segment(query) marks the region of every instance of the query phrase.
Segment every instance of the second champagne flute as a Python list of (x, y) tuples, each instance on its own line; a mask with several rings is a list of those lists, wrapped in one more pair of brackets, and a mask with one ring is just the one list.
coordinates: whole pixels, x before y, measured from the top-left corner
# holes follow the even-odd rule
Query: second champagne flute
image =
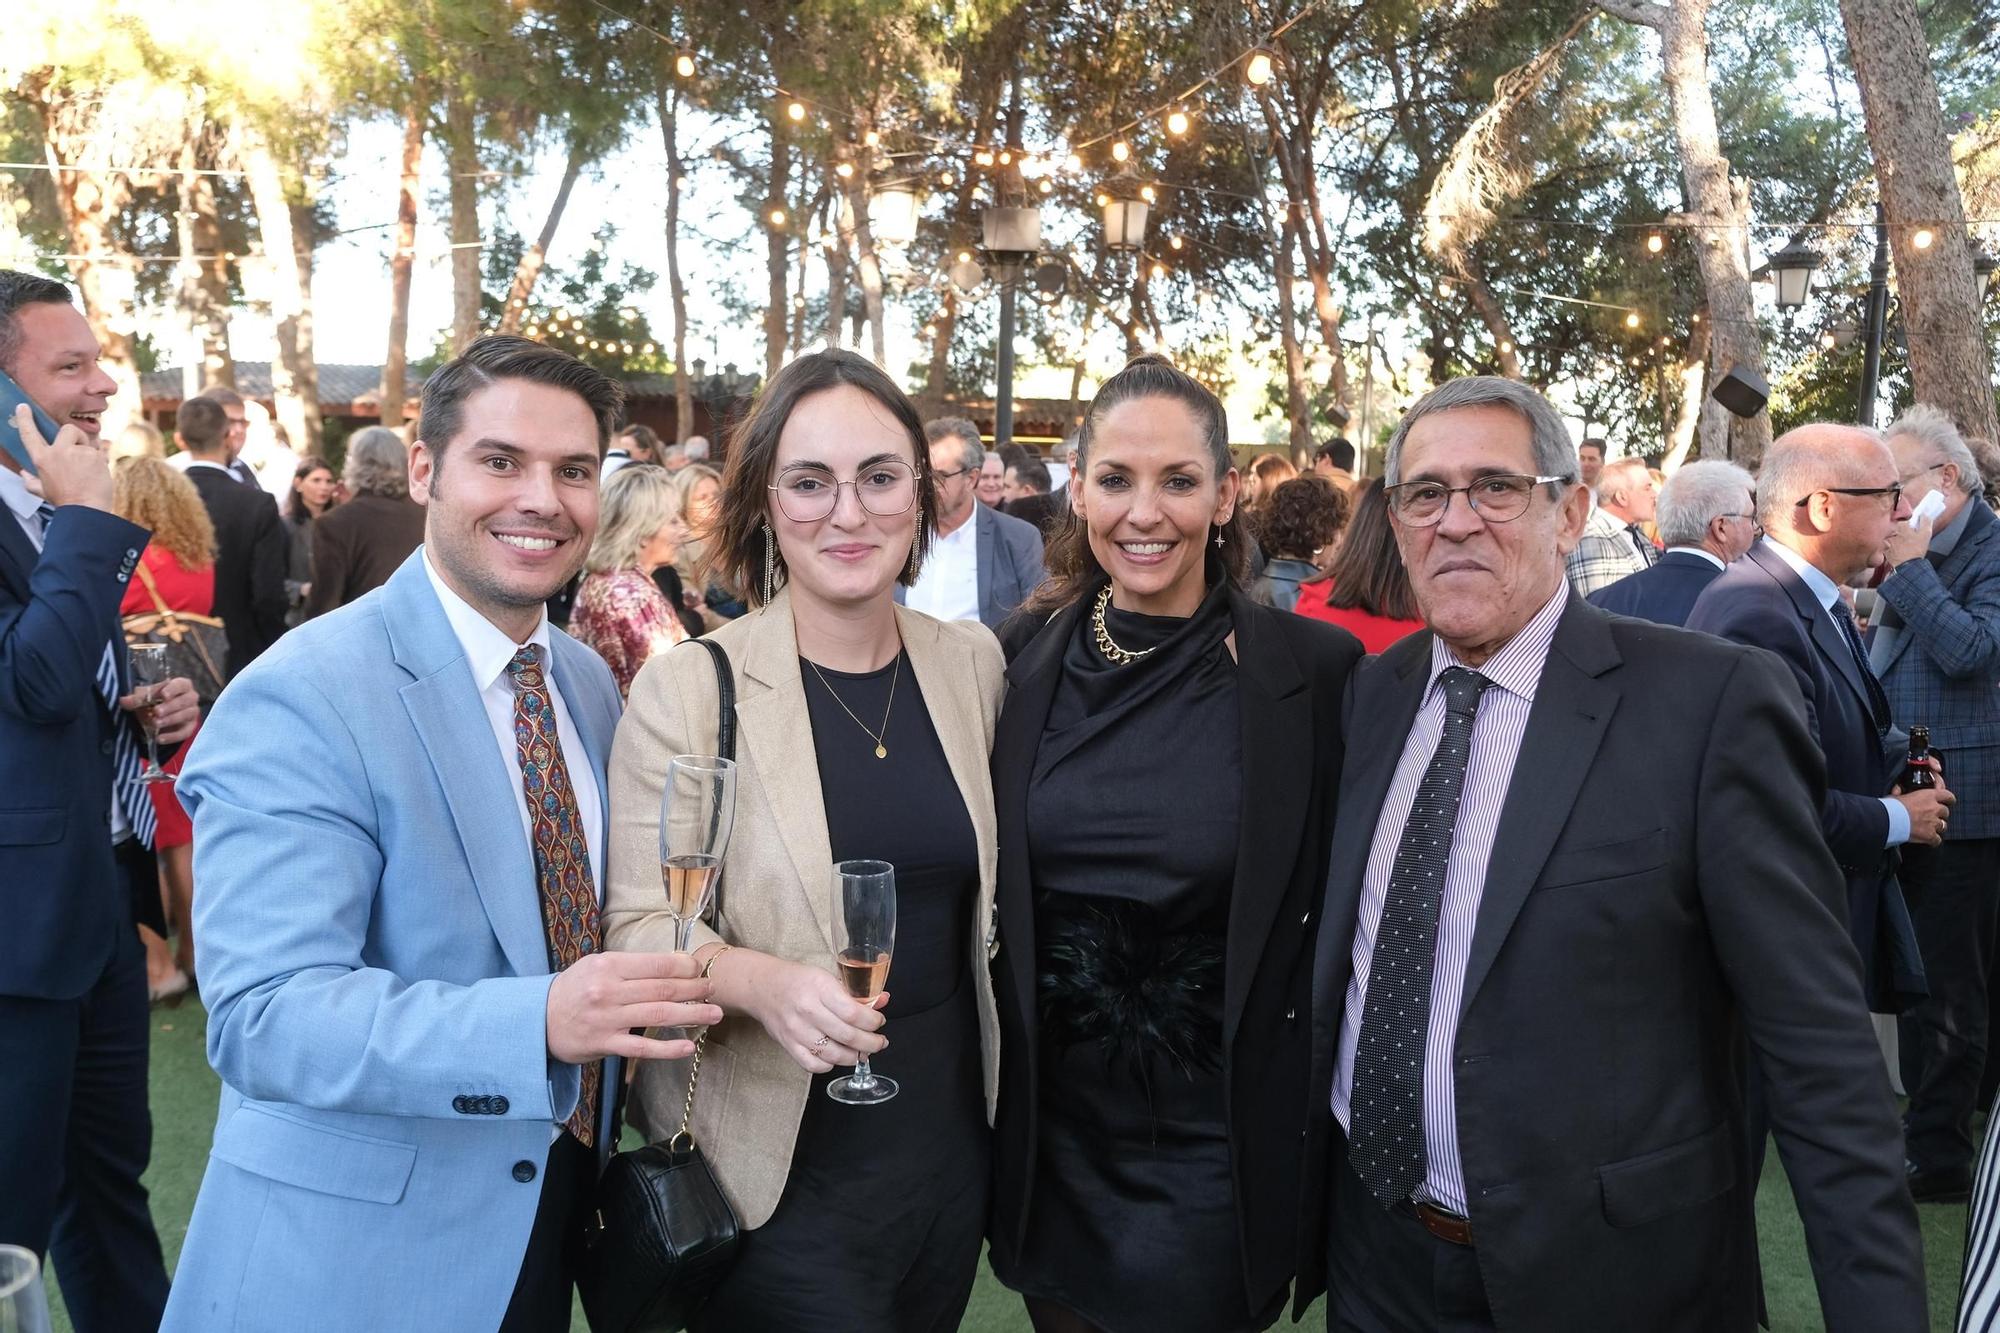
[(136, 779), (143, 783), (174, 782), (174, 775), (163, 769), (158, 760), (157, 735), (154, 698), (159, 688), (168, 678), (169, 667), (166, 645), (153, 643), (128, 644), (128, 650), (134, 690), (144, 690), (145, 704), (134, 715), (142, 727), (147, 743), (148, 758)]
[(662, 796), (659, 847), (668, 914), (675, 923), (675, 949), (681, 953), (689, 950), (694, 922), (706, 913), (713, 895), (733, 826), (736, 785), (736, 764), (730, 760), (713, 756), (683, 755), (670, 761)]
[[(893, 865), (882, 861), (854, 860), (834, 864), (834, 942), (839, 973), (849, 996), (871, 1005), (884, 989), (895, 944), (896, 901)], [(830, 1081), (826, 1091), (835, 1101), (864, 1106), (886, 1101), (896, 1096), (900, 1088), (894, 1080), (872, 1073), (866, 1054), (861, 1056), (852, 1074)]]

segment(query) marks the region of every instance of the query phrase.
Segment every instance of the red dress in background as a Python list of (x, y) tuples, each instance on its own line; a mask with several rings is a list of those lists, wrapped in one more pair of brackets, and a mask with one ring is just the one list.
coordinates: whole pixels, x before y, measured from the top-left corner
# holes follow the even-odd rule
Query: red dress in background
[(1427, 628), (1422, 620), (1403, 620), (1373, 615), (1358, 607), (1337, 609), (1327, 603), (1334, 586), (1331, 580), (1301, 584), (1294, 609), (1296, 613), (1339, 626), (1355, 635), (1369, 654), (1378, 654), (1410, 634)]
[[(196, 615), (213, 615), (215, 575), (213, 565), (198, 571), (187, 570), (169, 550), (150, 544), (142, 553), (140, 565), (152, 575), (161, 599), (170, 610)], [(146, 788), (155, 806), (157, 828), (155, 851), (189, 844), (192, 840), (192, 823), (175, 795), (175, 784), (153, 783)], [(141, 579), (135, 573), (128, 585), (120, 610), (124, 616), (153, 613), (158, 609)], [(192, 736), (162, 766), (177, 775)]]

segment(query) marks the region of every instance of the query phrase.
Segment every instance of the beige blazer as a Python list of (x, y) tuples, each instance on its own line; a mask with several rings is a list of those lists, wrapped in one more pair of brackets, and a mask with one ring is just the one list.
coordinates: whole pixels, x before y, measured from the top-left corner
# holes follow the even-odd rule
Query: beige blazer
[[(721, 627), (710, 637), (727, 651), (736, 676), (739, 765), (735, 825), (724, 863), (722, 907), (711, 928), (697, 924), (694, 947), (716, 939), (833, 971), (831, 850), (788, 593), (783, 592), (768, 606)], [(611, 949), (666, 951), (674, 946), (658, 861), (659, 804), (669, 760), (681, 754), (714, 752), (719, 708), (712, 658), (692, 642), (653, 657), (636, 677), (614, 742), (609, 770), (611, 825), (606, 871), (605, 938)], [(981, 877), (973, 933), (965, 943), (977, 990), (987, 1114), (991, 1123), (998, 1084), (1000, 1038), (988, 965), (995, 883), (996, 827), (988, 758), (1004, 684), (1002, 655), (993, 634), (977, 622), (944, 623), (898, 605), (897, 623), (931, 718), (975, 830)], [(787, 1177), (812, 1078), (752, 1018), (733, 1013), (708, 1033), (695, 1100), (692, 1131), (744, 1227), (760, 1227), (775, 1210)], [(655, 1143), (678, 1130), (690, 1060), (641, 1063), (630, 1103), (630, 1120)]]

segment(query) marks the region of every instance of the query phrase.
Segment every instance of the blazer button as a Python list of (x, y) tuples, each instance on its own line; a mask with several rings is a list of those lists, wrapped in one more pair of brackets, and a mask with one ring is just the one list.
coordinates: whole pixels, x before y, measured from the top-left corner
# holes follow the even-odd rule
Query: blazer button
[(534, 1180), (538, 1171), (533, 1163), (527, 1160), (516, 1161), (512, 1169), (513, 1178), (519, 1183), (528, 1183)]
[(490, 1099), (490, 1114), (503, 1116), (507, 1114), (509, 1109), (509, 1100), (503, 1096), (495, 1096)]
[(115, 747), (113, 741), (108, 739), (101, 742), (99, 747), (101, 753), (108, 756), (113, 754)]
[(1286, 1012), (1285, 1018), (1288, 1023), (1296, 1020), (1296, 1008), (1289, 1008)]
[(463, 1114), (468, 1113), (468, 1098), (462, 1095), (456, 1096), (452, 1099), (452, 1108), (456, 1113)]

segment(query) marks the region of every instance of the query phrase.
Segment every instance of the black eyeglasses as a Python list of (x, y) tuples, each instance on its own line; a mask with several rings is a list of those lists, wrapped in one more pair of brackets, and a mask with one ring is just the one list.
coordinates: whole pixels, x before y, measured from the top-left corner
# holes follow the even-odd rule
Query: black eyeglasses
[(956, 470), (943, 470), (933, 469), (933, 477), (938, 480), (947, 480), (968, 474), (974, 469), (963, 467)]
[(1468, 486), (1449, 487), (1437, 482), (1417, 481), (1386, 487), (1384, 492), (1396, 520), (1409, 527), (1433, 526), (1442, 521), (1453, 495), (1465, 494), (1469, 507), (1486, 522), (1506, 522), (1518, 518), (1528, 509), (1536, 486), (1544, 484), (1568, 484), (1572, 479), (1565, 476), (1533, 476), (1517, 474), (1496, 474), (1483, 477)]
[(1795, 508), (1803, 508), (1808, 504), (1814, 495), (1822, 493), (1835, 494), (1859, 497), (1890, 497), (1892, 510), (1900, 500), (1903, 484), (1899, 482), (1888, 486), (1871, 488), (1839, 487), (1821, 487), (1795, 502)]
[(1948, 461), (1929, 465), (1901, 479), (1905, 486), (1928, 473), (1939, 471), (1944, 467), (1950, 465)]

